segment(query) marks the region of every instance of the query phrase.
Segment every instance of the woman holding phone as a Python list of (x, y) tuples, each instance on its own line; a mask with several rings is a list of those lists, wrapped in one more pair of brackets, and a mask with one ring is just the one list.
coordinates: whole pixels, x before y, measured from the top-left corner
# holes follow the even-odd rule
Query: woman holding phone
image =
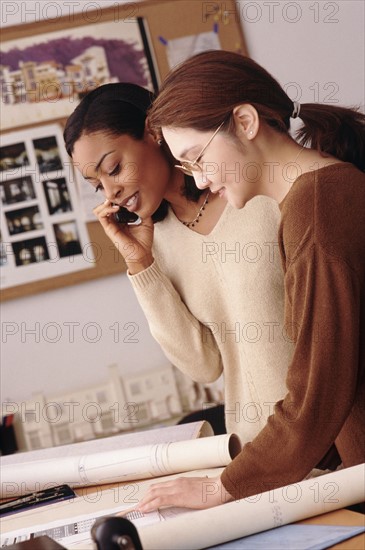
[[(275, 402), (284, 395), (286, 373), (292, 351), (292, 340), (283, 327), (283, 279), (277, 245), (279, 210), (273, 199), (258, 197), (240, 211), (235, 210), (208, 190), (198, 191), (193, 180), (174, 167), (174, 160), (165, 143), (152, 134), (146, 121), (146, 114), (153, 100), (152, 93), (135, 85), (122, 83), (101, 86), (85, 96), (67, 122), (64, 133), (66, 148), (76, 167), (104, 201), (94, 210), (103, 228), (124, 258), (128, 269), (128, 276), (147, 319), (152, 333), (173, 365), (197, 382), (208, 383), (216, 381), (223, 372), (225, 397), (225, 416), (227, 432), (236, 432), (244, 442), (251, 441), (265, 424)], [(121, 206), (141, 217), (142, 223), (135, 225), (119, 223), (114, 216)]]
[[(184, 62), (167, 77), (149, 115), (151, 128), (162, 134), (177, 162), (177, 168), (194, 177), (197, 187), (222, 198), (239, 211), (244, 211), (254, 197), (265, 195), (275, 200), (280, 206), (281, 216), (278, 239), (285, 280), (285, 325), (294, 342), (294, 354), (288, 369), (286, 395), (275, 404), (273, 414), (255, 438), (243, 446), (243, 450), (215, 481), (218, 489), (208, 499), (202, 500), (202, 478), (180, 478), (171, 482), (153, 485), (139, 506), (142, 512), (169, 505), (204, 508), (300, 481), (316, 466), (347, 467), (364, 462), (365, 446), (365, 116), (356, 110), (326, 105), (293, 103), (279, 84), (266, 70), (249, 58), (226, 51), (203, 52)], [(290, 119), (299, 117), (302, 123), (297, 142), (290, 136)]]

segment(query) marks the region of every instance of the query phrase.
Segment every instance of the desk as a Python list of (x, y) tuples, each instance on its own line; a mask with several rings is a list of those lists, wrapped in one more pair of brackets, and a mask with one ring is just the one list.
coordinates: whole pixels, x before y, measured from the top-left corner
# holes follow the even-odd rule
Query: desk
[[(299, 524), (332, 525), (363, 526), (365, 522), (365, 515), (344, 509), (342, 509), (298, 522)], [(332, 546), (331, 549), (336, 550), (365, 550), (365, 533), (361, 534), (356, 536), (341, 543)]]

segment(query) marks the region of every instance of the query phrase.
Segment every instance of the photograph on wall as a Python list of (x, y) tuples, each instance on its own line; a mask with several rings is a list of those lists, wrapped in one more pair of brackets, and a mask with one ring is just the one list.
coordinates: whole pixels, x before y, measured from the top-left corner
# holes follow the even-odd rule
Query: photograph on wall
[(15, 261), (16, 266), (26, 266), (33, 263), (37, 264), (45, 261), (50, 259), (48, 252), (47, 243), (45, 237), (38, 237), (36, 238), (23, 240), (12, 243), (12, 251), (14, 255)]
[(36, 198), (35, 191), (33, 184), (32, 178), (28, 176), (21, 177), (12, 179), (5, 181), (0, 182), (0, 193), (1, 203), (4, 205), (8, 205), (13, 204), (19, 202), (23, 202), (32, 200)]
[(43, 225), (41, 216), (38, 205), (27, 207), (9, 211), (4, 213), (6, 220), (9, 235), (15, 235), (20, 233), (24, 233), (30, 231), (34, 231), (39, 229), (43, 229)]
[(32, 140), (36, 156), (38, 166), (41, 173), (62, 169), (62, 164), (58, 147), (56, 139), (54, 136), (49, 136), (44, 138)]
[(69, 257), (83, 253), (82, 252), (82, 248), (78, 232), (76, 223), (72, 221), (73, 222), (64, 222), (57, 224), (53, 226), (60, 258)]
[[(61, 127), (56, 124), (35, 127), (19, 132), (11, 132), (3, 136), (0, 151), (2, 166), (0, 174), (1, 220), (1, 287), (6, 288), (91, 268), (95, 265), (90, 254), (89, 239), (78, 197), (75, 179), (71, 163), (64, 149)], [(82, 252), (87, 248), (87, 258)]]
[[(157, 72), (153, 61), (154, 57), (147, 36), (146, 22), (141, 18), (130, 18), (123, 20), (117, 19), (69, 28), (49, 33), (37, 34), (16, 40), (5, 41), (1, 45), (1, 57), (0, 78), (4, 84), (0, 90), (0, 99), (2, 106), (0, 116), (2, 130), (67, 117), (72, 113), (80, 99), (88, 92), (101, 85), (114, 82), (131, 82), (155, 91), (157, 90)], [(38, 143), (40, 158), (52, 157), (52, 143)]]
[(62, 212), (66, 212), (72, 210), (72, 206), (70, 200), (70, 196), (67, 182), (65, 178), (55, 178), (53, 179), (47, 179), (42, 182), (45, 196), (47, 204), (49, 215), (53, 215)]
[(11, 144), (7, 146), (1, 147), (0, 152), (0, 170), (2, 171), (19, 168), (25, 166), (29, 164), (28, 156), (26, 150), (25, 145), (22, 141), (20, 142)]

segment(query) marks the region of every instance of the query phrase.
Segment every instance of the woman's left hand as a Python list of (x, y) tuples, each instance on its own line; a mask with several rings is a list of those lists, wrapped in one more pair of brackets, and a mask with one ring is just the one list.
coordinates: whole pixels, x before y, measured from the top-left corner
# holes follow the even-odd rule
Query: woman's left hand
[(234, 499), (226, 491), (221, 481), (220, 477), (181, 477), (168, 481), (154, 484), (150, 486), (145, 496), (136, 508), (138, 510), (144, 513), (150, 512), (156, 510), (161, 507), (172, 506), (189, 508), (194, 509), (203, 509), (213, 507)]

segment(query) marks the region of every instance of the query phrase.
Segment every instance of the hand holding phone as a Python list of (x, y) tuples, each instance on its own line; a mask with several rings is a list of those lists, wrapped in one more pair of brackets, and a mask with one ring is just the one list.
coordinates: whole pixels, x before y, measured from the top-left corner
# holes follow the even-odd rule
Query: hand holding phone
[[(143, 221), (136, 213), (131, 212), (107, 199), (104, 202), (94, 209), (94, 213), (97, 217), (106, 234), (119, 251), (123, 258), (131, 275), (135, 274), (149, 267), (153, 262), (152, 246), (154, 233), (153, 226), (153, 218), (147, 217)], [(130, 253), (132, 248), (133, 254)]]

